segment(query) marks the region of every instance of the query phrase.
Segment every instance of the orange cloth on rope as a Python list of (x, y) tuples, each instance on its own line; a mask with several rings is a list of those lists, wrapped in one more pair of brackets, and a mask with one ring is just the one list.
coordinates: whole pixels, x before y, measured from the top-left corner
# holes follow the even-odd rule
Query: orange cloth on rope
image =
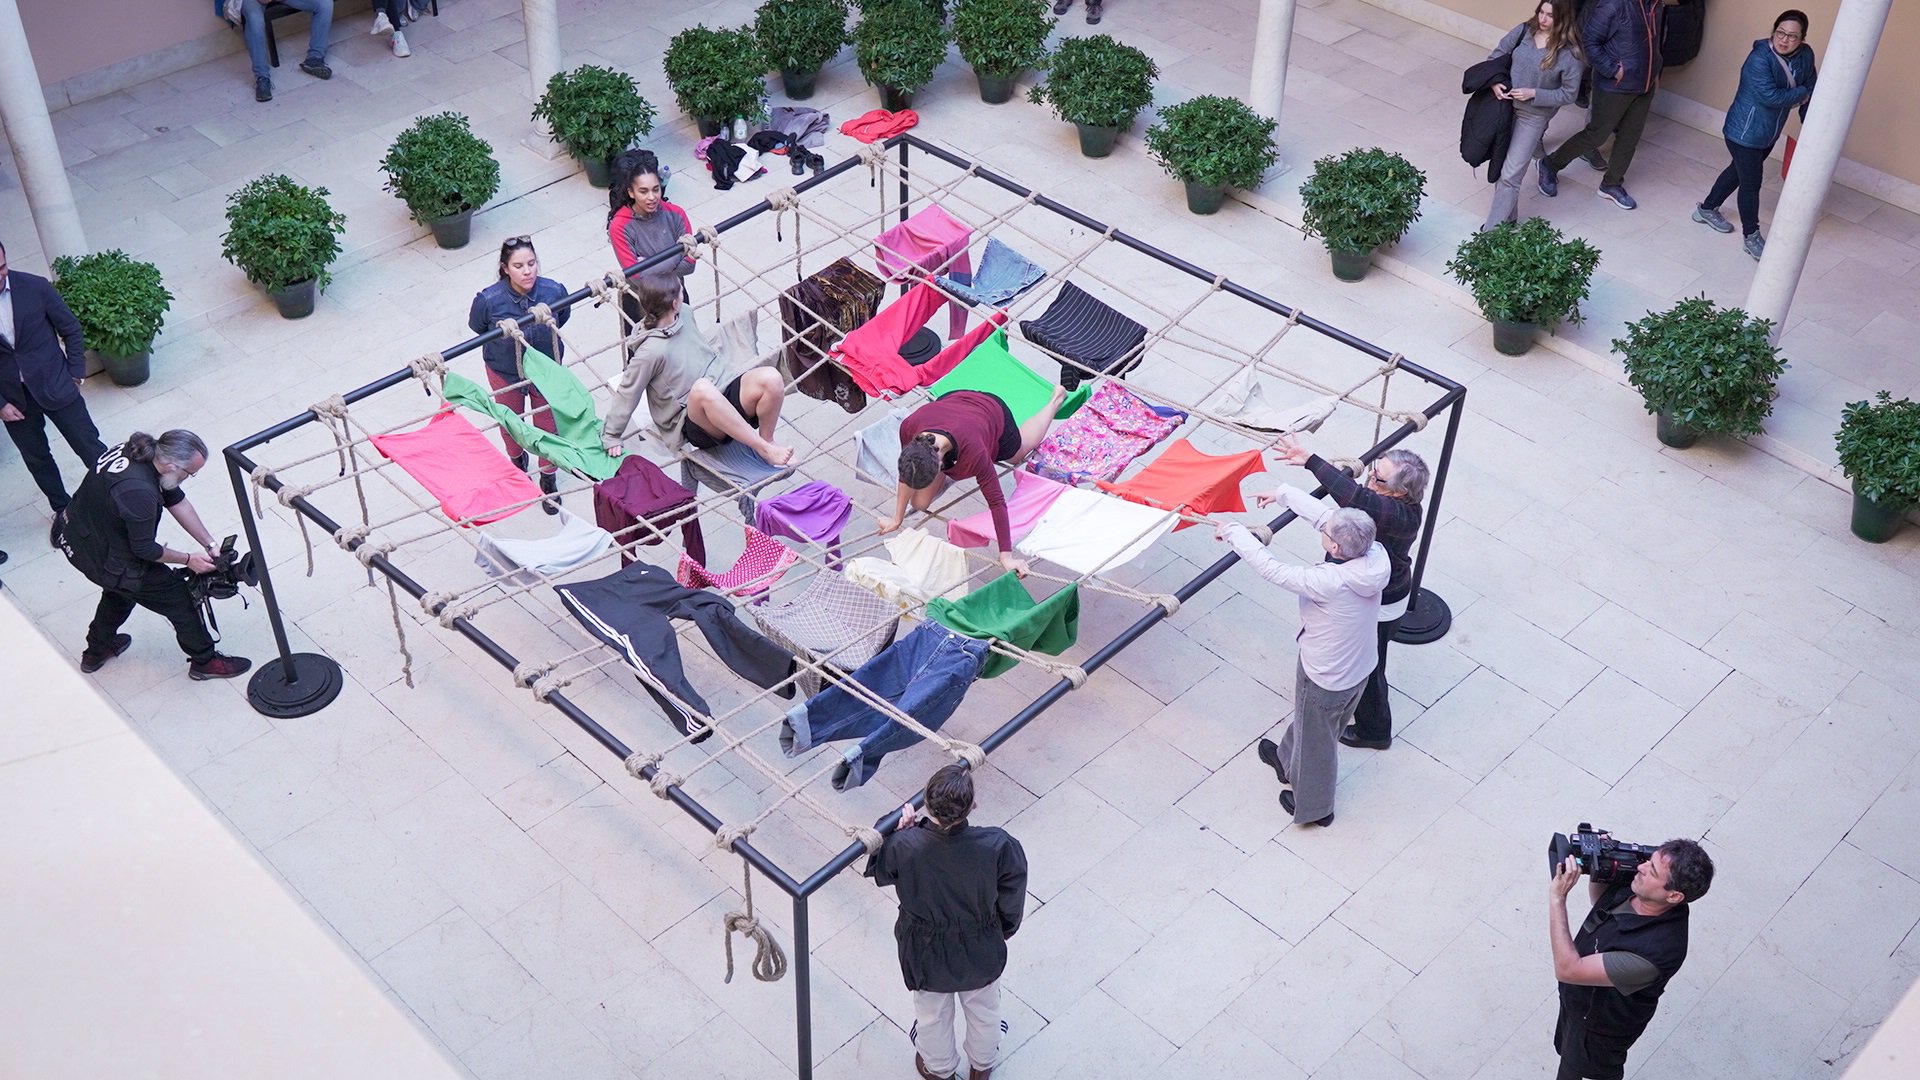
[[(1220, 512), (1240, 512), (1246, 509), (1240, 490), (1240, 481), (1250, 474), (1266, 471), (1259, 449), (1224, 456), (1201, 453), (1185, 438), (1173, 443), (1140, 473), (1123, 482), (1099, 482), (1096, 487), (1133, 502), (1199, 516)], [(1182, 521), (1175, 530), (1188, 528), (1196, 522)]]

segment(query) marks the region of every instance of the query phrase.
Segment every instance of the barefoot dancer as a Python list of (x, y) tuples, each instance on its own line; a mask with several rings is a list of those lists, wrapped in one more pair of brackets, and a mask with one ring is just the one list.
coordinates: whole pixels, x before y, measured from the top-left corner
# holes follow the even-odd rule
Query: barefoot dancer
[(743, 443), (772, 465), (785, 466), (792, 461), (795, 449), (772, 442), (784, 398), (784, 381), (777, 368), (754, 367), (719, 388), (712, 377), (725, 371), (728, 358), (719, 356), (701, 334), (695, 319), (681, 317), (682, 302), (677, 282), (665, 288), (644, 280), (636, 286), (641, 316), (639, 333), (628, 341), (633, 352), (624, 370), (612, 383), (613, 395), (604, 426), (603, 441), (608, 453), (618, 453), (644, 390), (654, 430), (668, 448), (687, 442), (700, 449), (712, 449), (732, 439)]
[(878, 521), (880, 535), (898, 528), (910, 503), (915, 510), (925, 511), (945, 485), (939, 482), (942, 473), (951, 478), (974, 476), (991, 512), (1002, 567), (1024, 577), (1029, 569), (1027, 561), (1013, 554), (1008, 515), (995, 464), (1020, 464), (1040, 445), (1067, 391), (1057, 386), (1048, 405), (1023, 423), (1017, 422), (1003, 399), (981, 391), (955, 391), (917, 409), (902, 423), (896, 508), (891, 518)]

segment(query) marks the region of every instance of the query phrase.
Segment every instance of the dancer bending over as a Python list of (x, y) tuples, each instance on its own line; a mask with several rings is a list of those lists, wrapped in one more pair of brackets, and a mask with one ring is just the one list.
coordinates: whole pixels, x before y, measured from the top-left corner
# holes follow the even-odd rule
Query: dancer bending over
[(989, 393), (967, 390), (955, 391), (917, 409), (902, 423), (896, 506), (892, 517), (878, 522), (880, 535), (899, 528), (908, 507), (924, 512), (944, 487), (943, 477), (973, 476), (989, 507), (997, 539), (1001, 567), (1024, 577), (1029, 569), (1027, 561), (1013, 554), (1008, 513), (995, 466), (998, 462), (1019, 465), (1040, 446), (1067, 392), (1063, 387), (1056, 387), (1050, 404), (1023, 423), (1017, 422), (1005, 401)]

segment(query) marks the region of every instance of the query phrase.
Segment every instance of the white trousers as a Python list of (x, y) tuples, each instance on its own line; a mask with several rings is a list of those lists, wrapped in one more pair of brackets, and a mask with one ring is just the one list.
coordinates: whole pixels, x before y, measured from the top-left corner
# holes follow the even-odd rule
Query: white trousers
[(960, 1073), (964, 1077), (962, 1055), (956, 1046), (955, 1023), (957, 1010), (965, 1018), (964, 1061), (974, 1069), (988, 1070), (996, 1064), (1005, 1027), (999, 1016), (1000, 993), (997, 980), (982, 989), (959, 993), (936, 993), (913, 990), (915, 1022), (912, 1038), (917, 1052), (932, 1074), (944, 1076)]

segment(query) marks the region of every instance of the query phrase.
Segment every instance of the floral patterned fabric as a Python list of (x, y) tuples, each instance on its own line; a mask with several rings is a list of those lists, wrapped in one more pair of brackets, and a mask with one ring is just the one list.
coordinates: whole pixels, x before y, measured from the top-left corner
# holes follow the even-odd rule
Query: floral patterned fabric
[(1057, 424), (1025, 464), (1025, 468), (1038, 475), (1067, 484), (1115, 480), (1131, 462), (1177, 430), (1186, 419), (1186, 414), (1174, 409), (1152, 407), (1116, 381), (1104, 381), (1082, 408), (1067, 420)]

